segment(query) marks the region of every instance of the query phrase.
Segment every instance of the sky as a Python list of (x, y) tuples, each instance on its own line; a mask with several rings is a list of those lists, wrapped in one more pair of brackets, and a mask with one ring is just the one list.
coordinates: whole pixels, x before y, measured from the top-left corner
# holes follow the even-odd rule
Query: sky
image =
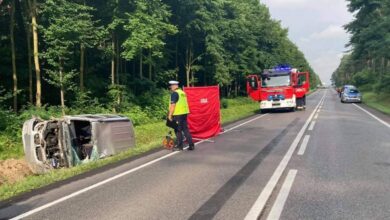
[(260, 0), (260, 2), (266, 5), (270, 10), (272, 18), (276, 20), (280, 20), (283, 27), (289, 29), (289, 37), (299, 48), (305, 55), (306, 58), (315, 71), (320, 76), (322, 83), (330, 84), (330, 79), (332, 74), (339, 65), (342, 55), (349, 49), (345, 47), (349, 40), (349, 34), (344, 30), (342, 26), (352, 21), (353, 17), (351, 13), (347, 11), (347, 2), (344, 0)]

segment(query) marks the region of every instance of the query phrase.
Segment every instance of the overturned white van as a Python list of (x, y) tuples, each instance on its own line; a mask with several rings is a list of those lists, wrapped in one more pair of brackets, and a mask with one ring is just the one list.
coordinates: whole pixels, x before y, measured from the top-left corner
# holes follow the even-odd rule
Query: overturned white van
[(79, 115), (75, 116), (65, 116), (60, 119), (44, 120), (37, 118), (33, 118), (25, 122), (23, 126), (23, 143), (26, 160), (34, 173), (43, 173), (53, 169), (70, 167), (116, 154), (135, 146), (135, 136), (132, 121), (125, 117), (116, 115)]

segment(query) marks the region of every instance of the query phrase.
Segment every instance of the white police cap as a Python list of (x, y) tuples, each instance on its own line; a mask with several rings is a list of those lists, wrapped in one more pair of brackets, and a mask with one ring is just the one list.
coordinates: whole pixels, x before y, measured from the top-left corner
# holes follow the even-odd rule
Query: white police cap
[(169, 80), (169, 85), (177, 85), (180, 83), (178, 81), (172, 80), (170, 82)]

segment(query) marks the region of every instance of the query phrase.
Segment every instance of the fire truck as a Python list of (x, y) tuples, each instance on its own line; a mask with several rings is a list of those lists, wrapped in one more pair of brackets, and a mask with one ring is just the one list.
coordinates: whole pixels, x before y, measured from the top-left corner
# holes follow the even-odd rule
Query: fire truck
[(309, 72), (299, 72), (298, 69), (285, 65), (281, 65), (271, 69), (267, 69), (258, 75), (249, 75), (247, 78), (247, 93), (253, 100), (260, 103), (260, 109), (262, 113), (276, 109), (286, 109), (292, 111), (299, 109), (306, 109), (306, 94), (310, 91), (309, 76)]

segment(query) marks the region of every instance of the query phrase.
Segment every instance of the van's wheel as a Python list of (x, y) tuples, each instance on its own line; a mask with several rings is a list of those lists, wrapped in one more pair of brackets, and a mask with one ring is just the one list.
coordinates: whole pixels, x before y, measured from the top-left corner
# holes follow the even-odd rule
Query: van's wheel
[(265, 114), (268, 113), (268, 110), (262, 109), (260, 110), (261, 114)]

